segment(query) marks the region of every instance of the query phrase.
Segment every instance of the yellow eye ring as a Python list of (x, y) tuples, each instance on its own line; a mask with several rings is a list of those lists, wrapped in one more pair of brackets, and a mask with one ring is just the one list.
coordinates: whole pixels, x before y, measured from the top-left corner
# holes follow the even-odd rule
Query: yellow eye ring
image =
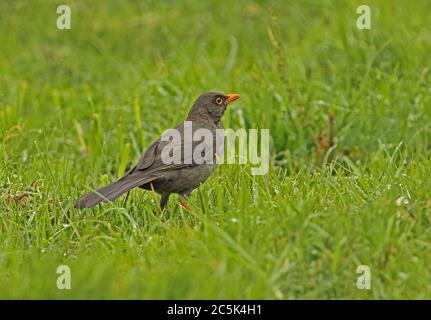
[(221, 97), (217, 97), (216, 100), (216, 104), (221, 105), (223, 101)]

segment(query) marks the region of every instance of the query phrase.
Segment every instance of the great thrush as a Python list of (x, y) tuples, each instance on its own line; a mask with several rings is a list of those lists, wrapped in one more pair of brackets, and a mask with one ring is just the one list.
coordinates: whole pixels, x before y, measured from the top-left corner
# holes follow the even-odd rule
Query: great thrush
[[(212, 162), (197, 163), (191, 159), (186, 159), (185, 151), (181, 156), (181, 161), (166, 164), (166, 161), (162, 161), (163, 150), (170, 142), (160, 138), (149, 147), (143, 154), (136, 165), (118, 180), (93, 192), (88, 193), (78, 199), (75, 204), (75, 208), (91, 208), (104, 201), (112, 201), (132, 189), (136, 187), (154, 191), (161, 195), (160, 204), (161, 211), (166, 207), (170, 194), (175, 193), (179, 195), (181, 206), (187, 210), (192, 211), (187, 202), (187, 198), (193, 190), (201, 184), (210, 176), (217, 166), (216, 161)], [(208, 92), (201, 95), (197, 98), (189, 112), (186, 121), (192, 124), (192, 133), (201, 128), (209, 130), (215, 138), (216, 130), (222, 128), (220, 121), (228, 105), (239, 98), (239, 94), (229, 94), (225, 95), (217, 92)], [(190, 141), (184, 138), (184, 123), (175, 127), (181, 138), (178, 146), (182, 151), (191, 142), (192, 150), (198, 145), (196, 141)], [(212, 158), (216, 151), (213, 147)]]

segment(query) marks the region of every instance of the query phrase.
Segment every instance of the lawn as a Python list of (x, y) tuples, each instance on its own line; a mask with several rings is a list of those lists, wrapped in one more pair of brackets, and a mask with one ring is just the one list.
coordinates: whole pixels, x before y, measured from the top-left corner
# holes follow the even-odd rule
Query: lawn
[[(71, 7), (71, 30), (59, 30), (56, 26), (58, 1), (0, 1), (0, 298), (109, 299), (431, 299), (431, 73), (431, 1), (367, 1), (371, 9), (371, 31), (356, 28), (358, 1), (130, 1), (62, 1)], [(223, 165), (189, 198), (195, 214), (191, 215), (172, 200), (163, 215), (157, 212), (158, 195), (134, 189), (128, 196), (93, 209), (77, 210), (72, 207), (77, 197), (121, 176), (163, 131), (183, 121), (194, 99), (204, 91), (239, 92), (242, 98), (228, 109), (223, 121), (226, 128), (270, 129), (270, 170), (266, 175), (252, 176), (250, 165)], [(357, 266), (367, 265), (371, 273), (371, 290), (357, 288)], [(57, 285), (59, 265), (70, 266), (71, 289), (59, 290)]]

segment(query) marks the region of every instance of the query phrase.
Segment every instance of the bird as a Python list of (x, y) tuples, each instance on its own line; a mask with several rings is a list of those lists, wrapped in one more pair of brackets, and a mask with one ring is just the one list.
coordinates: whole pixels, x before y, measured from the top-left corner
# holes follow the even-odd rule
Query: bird
[[(78, 209), (91, 208), (103, 202), (113, 201), (130, 190), (137, 187), (154, 191), (160, 195), (160, 201), (159, 206), (162, 213), (165, 209), (171, 194), (178, 194), (181, 207), (190, 212), (191, 208), (188, 202), (188, 198), (192, 191), (204, 183), (217, 167), (216, 161), (197, 162), (190, 158), (190, 153), (180, 153), (180, 160), (168, 164), (163, 157), (167, 152), (165, 148), (171, 148), (171, 153), (189, 147), (194, 151), (201, 141), (190, 141), (186, 139), (184, 127), (187, 123), (192, 125), (191, 129), (193, 133), (200, 129), (207, 129), (215, 138), (218, 129), (222, 129), (221, 120), (229, 104), (240, 98), (240, 94), (224, 94), (217, 92), (207, 92), (200, 95), (194, 102), (184, 122), (174, 128), (179, 134), (180, 138), (176, 144), (171, 140), (167, 140), (162, 137), (150, 145), (140, 158), (136, 165), (115, 182), (88, 193), (77, 199), (74, 206)], [(210, 155), (214, 160), (217, 156), (216, 151), (213, 147)]]

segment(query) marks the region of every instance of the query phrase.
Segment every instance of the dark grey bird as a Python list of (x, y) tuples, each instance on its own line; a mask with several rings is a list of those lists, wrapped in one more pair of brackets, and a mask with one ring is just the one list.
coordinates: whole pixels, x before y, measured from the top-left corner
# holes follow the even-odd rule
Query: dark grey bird
[[(75, 208), (91, 208), (104, 201), (112, 201), (132, 189), (136, 187), (154, 191), (161, 195), (160, 204), (161, 211), (165, 208), (170, 195), (174, 193), (178, 194), (182, 207), (189, 211), (192, 211), (187, 202), (187, 198), (193, 190), (203, 183), (212, 173), (217, 165), (215, 161), (196, 162), (193, 158), (193, 152), (202, 141), (196, 141), (188, 139), (185, 133), (186, 124), (192, 124), (191, 130), (194, 135), (199, 128), (211, 133), (213, 138), (217, 137), (216, 130), (222, 128), (220, 121), (228, 105), (239, 98), (239, 94), (224, 94), (216, 92), (208, 92), (199, 96), (194, 103), (184, 123), (174, 128), (179, 135), (177, 142), (162, 137), (152, 144), (144, 153), (136, 165), (118, 180), (93, 192), (88, 193), (78, 199), (75, 204)], [(175, 157), (174, 152), (181, 156), (171, 163), (167, 163), (166, 154)], [(215, 143), (213, 143), (210, 156), (215, 160), (216, 152)], [(191, 148), (192, 152), (185, 152), (186, 148)]]

